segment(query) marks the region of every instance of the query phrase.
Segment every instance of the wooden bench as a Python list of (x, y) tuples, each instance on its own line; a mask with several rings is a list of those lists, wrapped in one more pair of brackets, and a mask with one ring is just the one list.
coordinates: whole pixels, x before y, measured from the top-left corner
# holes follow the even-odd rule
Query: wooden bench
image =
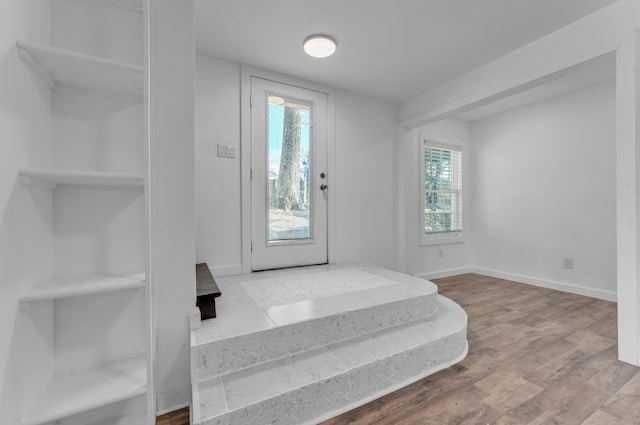
[(197, 295), (196, 306), (200, 308), (201, 316), (201, 320), (204, 320), (216, 317), (215, 299), (221, 296), (221, 292), (217, 285), (213, 276), (211, 273), (209, 268), (206, 263), (200, 263), (195, 265), (196, 269), (196, 297)]

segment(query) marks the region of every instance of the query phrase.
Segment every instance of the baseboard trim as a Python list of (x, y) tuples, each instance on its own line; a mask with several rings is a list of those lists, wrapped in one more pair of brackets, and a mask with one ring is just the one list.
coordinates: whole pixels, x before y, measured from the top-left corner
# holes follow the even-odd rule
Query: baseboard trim
[(481, 268), (470, 269), (472, 272), (488, 276), (517, 282), (574, 294), (586, 296), (612, 302), (617, 302), (617, 293), (566, 283), (536, 278), (528, 276)]
[(212, 274), (217, 278), (218, 277), (237, 275), (243, 274), (243, 270), (241, 265), (236, 265), (234, 266), (227, 266), (211, 267)]
[(477, 272), (474, 268), (464, 267), (462, 268), (451, 269), (434, 272), (416, 274), (413, 276), (429, 280), (448, 277), (464, 274)]
[(156, 416), (159, 416), (190, 406), (191, 402), (191, 387), (187, 387), (182, 389), (165, 394), (158, 395), (156, 401)]

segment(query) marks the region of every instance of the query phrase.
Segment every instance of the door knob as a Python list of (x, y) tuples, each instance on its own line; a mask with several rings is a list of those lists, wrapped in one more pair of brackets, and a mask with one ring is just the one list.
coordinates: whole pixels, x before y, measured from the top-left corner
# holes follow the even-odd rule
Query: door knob
[(320, 185), (320, 189), (324, 191), (329, 187), (325, 184), (321, 184), (323, 185)]

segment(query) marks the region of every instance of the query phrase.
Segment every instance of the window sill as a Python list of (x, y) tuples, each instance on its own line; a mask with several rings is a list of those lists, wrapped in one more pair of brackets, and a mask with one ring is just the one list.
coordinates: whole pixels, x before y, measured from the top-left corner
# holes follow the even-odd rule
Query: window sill
[(420, 243), (420, 246), (427, 246), (444, 244), (463, 243), (464, 241), (464, 236), (462, 235), (457, 236), (445, 235), (422, 235)]

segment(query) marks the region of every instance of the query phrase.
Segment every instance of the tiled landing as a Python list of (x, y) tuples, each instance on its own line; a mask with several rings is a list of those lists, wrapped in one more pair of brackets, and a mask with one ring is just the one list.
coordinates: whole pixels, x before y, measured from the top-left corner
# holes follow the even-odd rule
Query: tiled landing
[(192, 414), (194, 424), (310, 424), (328, 418), (401, 387), (461, 360), (466, 354), (466, 314), (456, 303), (437, 295), (437, 287), (430, 282), (380, 268), (358, 264), (310, 267), (217, 279), (222, 293), (216, 319), (204, 321), (201, 328), (191, 333), (193, 401)]
[(382, 330), (350, 340), (265, 363), (194, 384), (193, 414), (194, 424), (199, 425), (313, 424), (329, 418), (372, 400), (458, 362), (466, 355), (466, 314), (458, 305), (443, 297), (438, 297), (438, 312), (436, 317)]
[[(216, 319), (203, 321), (203, 327), (192, 333), (192, 363), (195, 367), (195, 379), (199, 381), (274, 359), (305, 351), (408, 322), (433, 316), (436, 312), (437, 287), (427, 281), (373, 266), (357, 264), (342, 264), (300, 268), (291, 270), (267, 272), (216, 279), (223, 295), (218, 299)], [(278, 280), (283, 282), (282, 288), (277, 286)]]

